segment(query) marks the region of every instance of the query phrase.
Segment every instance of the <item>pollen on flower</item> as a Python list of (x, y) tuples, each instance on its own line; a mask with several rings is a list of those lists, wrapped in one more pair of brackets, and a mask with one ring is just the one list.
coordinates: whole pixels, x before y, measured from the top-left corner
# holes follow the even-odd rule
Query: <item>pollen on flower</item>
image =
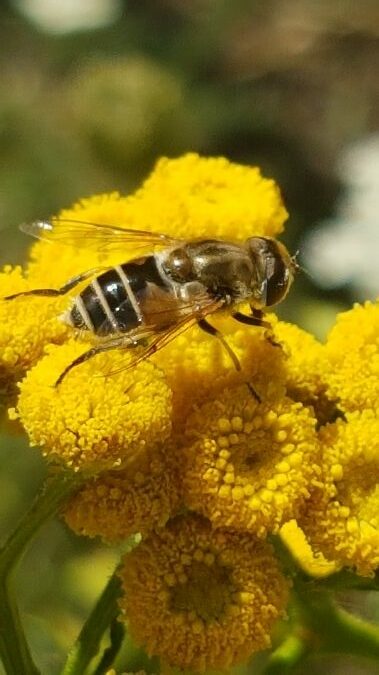
[(183, 459), (182, 479), (185, 500), (188, 505), (208, 517), (216, 527), (224, 526), (255, 533), (262, 538), (269, 532), (276, 532), (285, 521), (296, 516), (309, 494), (309, 484), (319, 475), (318, 460), (318, 442), (315, 430), (315, 420), (309, 409), (284, 397), (278, 400), (265, 399), (260, 403), (254, 400), (246, 385), (219, 392), (216, 399), (197, 408), (187, 419), (185, 446), (179, 448), (178, 452)]
[(88, 481), (70, 500), (64, 509), (64, 517), (69, 527), (79, 534), (92, 537), (99, 536), (107, 542), (118, 542), (136, 533), (146, 534), (158, 527), (162, 527), (179, 504), (178, 483), (174, 466), (169, 453), (158, 452), (141, 459), (135, 464), (127, 469), (104, 473)]
[(28, 434), (32, 445), (40, 446), (45, 456), (54, 461), (60, 461), (70, 468), (91, 473), (107, 469), (121, 468), (132, 463), (146, 452), (152, 450), (169, 437), (171, 426), (171, 393), (162, 372), (149, 362), (144, 362), (132, 369), (125, 369), (111, 376), (106, 375), (126, 366), (131, 355), (117, 351), (101, 354), (72, 369), (60, 385), (55, 388), (55, 382), (66, 366), (85, 350), (83, 345), (72, 340), (61, 346), (49, 347), (48, 352), (28, 374), (21, 384), (17, 410), (11, 411), (11, 416), (19, 418)]
[(328, 558), (342, 565), (355, 568), (360, 575), (372, 575), (379, 565), (379, 491), (377, 478), (379, 470), (379, 420), (371, 410), (362, 412), (348, 413), (345, 421), (340, 420), (322, 429), (320, 433), (322, 452), (322, 478), (312, 490), (312, 494), (300, 519), (299, 523), (315, 549), (320, 551)]
[(288, 216), (277, 185), (273, 180), (262, 177), (259, 168), (240, 165), (229, 161), (222, 157), (214, 158), (202, 157), (195, 153), (189, 153), (176, 159), (161, 158), (152, 173), (136, 193), (134, 207), (136, 215), (140, 208), (140, 222), (150, 223), (153, 213), (155, 222), (150, 224), (152, 229), (160, 229), (172, 236), (187, 239), (189, 235), (193, 238), (200, 237), (221, 237), (234, 240), (244, 240), (254, 235), (275, 236), (283, 231), (283, 225)]
[(328, 389), (331, 397), (338, 398), (340, 407), (345, 411), (363, 410), (367, 408), (378, 410), (379, 392), (379, 303), (366, 302), (362, 305), (357, 304), (350, 310), (340, 314), (327, 339), (326, 351), (329, 362), (328, 379), (327, 377)]
[(328, 379), (330, 368), (325, 346), (317, 341), (315, 337), (295, 325), (280, 321), (270, 314), (270, 320), (272, 324), (275, 338), (283, 347), (286, 357), (284, 363), (287, 393), (290, 398), (313, 408), (319, 426), (335, 419), (338, 415), (337, 396), (332, 396), (328, 391)]
[(148, 653), (160, 656), (170, 665), (201, 671), (212, 668), (228, 668), (234, 664), (245, 660), (254, 652), (268, 647), (273, 626), (278, 617), (282, 616), (288, 599), (288, 582), (283, 576), (270, 546), (250, 536), (226, 531), (213, 531), (208, 521), (195, 515), (176, 517), (162, 530), (153, 534), (125, 557), (124, 566), (120, 573), (125, 594), (119, 601), (128, 621), (130, 632), (135, 640), (146, 647)]
[(190, 329), (173, 341), (154, 357), (154, 362), (164, 370), (173, 393), (173, 427), (182, 430), (183, 422), (194, 405), (200, 405), (213, 398), (224, 389), (237, 386), (242, 383), (250, 382), (262, 398), (279, 399), (285, 395), (285, 354), (282, 350), (271, 345), (261, 328), (240, 325), (230, 317), (222, 315), (212, 316), (212, 324), (219, 329), (233, 351), (241, 362), (241, 372), (237, 372), (227, 352), (217, 339), (206, 335), (196, 326)]
[(61, 343), (67, 335), (67, 327), (57, 320), (59, 301), (46, 298), (19, 297), (12, 300), (3, 300), (6, 296), (29, 290), (32, 286), (22, 273), (21, 268), (7, 266), (0, 274), (0, 393), (5, 402), (9, 404), (15, 396), (15, 384), (23, 377), (25, 373), (41, 356), (46, 343)]

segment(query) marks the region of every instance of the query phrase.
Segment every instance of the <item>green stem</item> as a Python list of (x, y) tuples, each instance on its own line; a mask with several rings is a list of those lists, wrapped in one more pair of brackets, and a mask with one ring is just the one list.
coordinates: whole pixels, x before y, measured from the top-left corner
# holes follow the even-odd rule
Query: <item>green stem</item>
[(379, 661), (379, 628), (339, 608), (333, 600), (332, 591), (351, 589), (362, 589), (373, 590), (379, 588), (379, 577), (367, 578), (359, 576), (345, 569), (322, 579), (311, 578), (300, 569), (289, 551), (278, 537), (273, 537), (272, 541), (284, 571), (293, 581), (294, 612), (292, 626), (286, 639), (272, 654), (266, 666), (265, 675), (274, 675), (288, 672), (299, 663), (311, 650), (329, 654), (336, 653), (361, 656)]
[(122, 646), (125, 636), (125, 624), (120, 622), (117, 618), (114, 618), (110, 626), (110, 645), (104, 652), (101, 659), (92, 675), (103, 675), (107, 672), (114, 662)]
[[(324, 578), (316, 580), (319, 588), (338, 591), (357, 590), (366, 590), (379, 591), (379, 573), (372, 577), (362, 577), (348, 570), (342, 570)], [(314, 579), (309, 579), (309, 583), (314, 583)]]
[(337, 606), (328, 592), (316, 590), (312, 592), (298, 592), (296, 597), (300, 613), (303, 618), (305, 625), (309, 628), (309, 633), (319, 650), (325, 653), (337, 653), (361, 656), (372, 659), (378, 662), (379, 658), (379, 629), (375, 626), (360, 618), (354, 616)]
[(284, 675), (292, 670), (300, 664), (309, 652), (309, 646), (305, 638), (300, 634), (293, 633), (288, 636), (277, 649), (274, 650), (270, 656), (264, 671), (265, 675)]
[(0, 587), (1, 624), (0, 629), (0, 652), (5, 672), (9, 675), (38, 675), (39, 671), (34, 663), (27, 644), (21, 623), (17, 606), (13, 599), (13, 594), (9, 582), (3, 580)]
[(116, 571), (109, 580), (90, 615), (84, 625), (74, 645), (69, 654), (61, 675), (83, 675), (91, 660), (95, 657), (99, 650), (101, 640), (105, 631), (114, 618), (118, 616), (119, 610), (117, 601), (120, 593), (121, 583)]
[(61, 473), (47, 482), (42, 493), (37, 496), (30, 509), (21, 519), (18, 526), (0, 550), (0, 605), (2, 614), (0, 624), (0, 654), (7, 675), (37, 675), (39, 671), (34, 663), (25, 637), (13, 591), (15, 573), (29, 542), (44, 523), (49, 518), (56, 512), (64, 499), (71, 493), (78, 483), (77, 476)]

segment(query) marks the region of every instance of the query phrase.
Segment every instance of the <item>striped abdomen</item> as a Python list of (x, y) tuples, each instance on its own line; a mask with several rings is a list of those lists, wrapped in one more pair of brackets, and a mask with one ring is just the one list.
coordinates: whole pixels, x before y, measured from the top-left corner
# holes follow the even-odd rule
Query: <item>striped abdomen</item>
[(169, 293), (171, 289), (160, 274), (156, 264), (155, 256), (151, 255), (145, 258), (141, 258), (122, 265), (113, 267), (96, 278), (85, 288), (75, 300), (68, 317), (70, 324), (78, 328), (89, 330), (98, 336), (106, 336), (118, 332), (127, 332), (138, 326), (145, 321), (143, 305), (152, 283), (161, 291)]

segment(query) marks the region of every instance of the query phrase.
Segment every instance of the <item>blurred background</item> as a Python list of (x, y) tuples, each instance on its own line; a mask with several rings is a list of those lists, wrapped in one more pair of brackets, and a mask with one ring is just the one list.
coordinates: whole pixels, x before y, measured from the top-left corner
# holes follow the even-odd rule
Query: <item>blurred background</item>
[[(290, 214), (284, 239), (292, 251), (299, 249), (301, 261), (308, 273), (301, 276), (280, 312), (284, 318), (295, 321), (323, 339), (337, 312), (357, 300), (376, 298), (379, 293), (379, 5), (379, 1), (240, 0), (2, 0), (0, 14), (0, 264), (22, 262), (29, 243), (17, 229), (18, 223), (49, 215), (86, 195), (115, 190), (126, 193), (134, 189), (161, 155), (176, 156), (189, 150), (261, 166), (264, 174), (277, 179)], [(64, 655), (117, 558), (118, 553), (74, 537), (57, 522), (47, 526), (28, 554), (19, 581), (19, 593), (30, 639), (44, 674), (57, 674)], [(25, 441), (9, 432), (2, 437), (0, 448), (0, 530), (5, 535), (25, 509), (45, 473), (37, 452), (26, 450)], [(372, 665), (338, 658), (327, 662), (327, 673), (375, 674)], [(368, 617), (379, 620), (379, 608), (370, 595), (347, 599)], [(313, 661), (309, 673), (325, 673), (325, 662)], [(138, 651), (127, 666), (142, 666)]]

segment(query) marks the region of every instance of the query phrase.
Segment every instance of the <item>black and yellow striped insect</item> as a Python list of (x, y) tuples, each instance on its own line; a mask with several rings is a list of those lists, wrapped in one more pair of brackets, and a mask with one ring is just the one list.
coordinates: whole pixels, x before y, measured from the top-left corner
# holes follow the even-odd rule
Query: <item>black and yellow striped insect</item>
[[(219, 331), (208, 322), (207, 317), (222, 309), (228, 309), (234, 318), (243, 323), (268, 329), (269, 325), (263, 318), (263, 309), (281, 301), (288, 292), (298, 266), (283, 244), (273, 238), (254, 236), (239, 244), (217, 239), (206, 239), (187, 241), (156, 233), (81, 221), (56, 219), (51, 221), (38, 221), (21, 226), (22, 230), (40, 239), (63, 243), (76, 247), (95, 247), (99, 251), (115, 250), (125, 254), (127, 247), (150, 249), (147, 255), (107, 268), (97, 268), (85, 271), (70, 279), (59, 289), (37, 289), (8, 296), (7, 300), (29, 295), (50, 296), (65, 295), (82, 282), (89, 280), (62, 316), (62, 320), (75, 329), (88, 331), (96, 338), (94, 346), (76, 359), (62, 372), (56, 384), (60, 384), (71, 369), (99, 353), (110, 350), (145, 346), (126, 367), (130, 367), (153, 354), (180, 333), (196, 323), (205, 331), (219, 339), (230, 355), (236, 368), (240, 369), (238, 359)], [(252, 315), (244, 315), (236, 309), (239, 303), (248, 301)]]

